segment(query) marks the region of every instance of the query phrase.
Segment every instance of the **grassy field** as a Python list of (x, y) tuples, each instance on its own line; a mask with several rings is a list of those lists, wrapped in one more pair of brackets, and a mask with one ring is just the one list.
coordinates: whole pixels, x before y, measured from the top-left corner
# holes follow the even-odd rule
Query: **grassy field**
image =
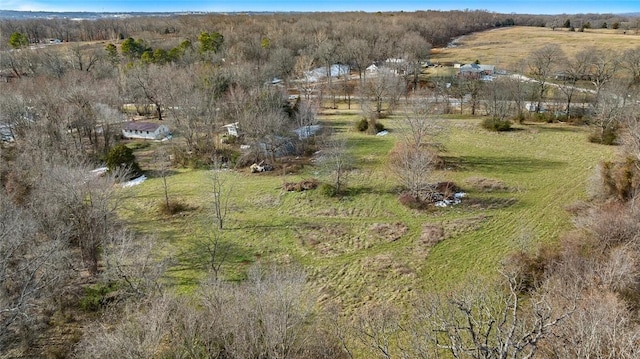
[(625, 34), (623, 30), (595, 29), (587, 29), (583, 32), (572, 32), (562, 28), (553, 29), (542, 27), (507, 27), (472, 34), (462, 37), (459, 41), (457, 47), (434, 49), (432, 53), (431, 61), (435, 63), (451, 62), (456, 63), (470, 63), (478, 60), (483, 64), (492, 64), (501, 69), (509, 69), (515, 67), (518, 62), (525, 60), (531, 52), (548, 44), (556, 44), (560, 46), (568, 57), (572, 58), (576, 53), (590, 47), (606, 49), (610, 51), (621, 51), (638, 47), (640, 36), (630, 31)]
[[(445, 290), (476, 275), (491, 276), (506, 254), (525, 245), (531, 247), (540, 242), (555, 242), (561, 232), (570, 227), (570, 219), (563, 207), (586, 197), (587, 182), (598, 162), (611, 157), (615, 149), (588, 143), (586, 129), (561, 125), (527, 124), (507, 133), (491, 133), (480, 128), (478, 119), (447, 119), (450, 129), (444, 139), (446, 168), (435, 175), (440, 180), (454, 181), (469, 194), (460, 205), (419, 212), (405, 208), (397, 200), (397, 181), (387, 169), (386, 157), (399, 135), (401, 120), (393, 117), (382, 122), (391, 130), (389, 136), (377, 137), (351, 131), (352, 126), (359, 117), (355, 112), (337, 110), (322, 116), (325, 125), (340, 128), (339, 135), (347, 137), (350, 152), (355, 160), (355, 168), (349, 179), (349, 195), (342, 198), (325, 198), (318, 191), (298, 192), (283, 192), (282, 183), (314, 177), (324, 179), (320, 168), (310, 165), (295, 175), (281, 173), (253, 174), (246, 171), (227, 171), (220, 174), (232, 192), (232, 209), (223, 239), (234, 249), (224, 268), (229, 279), (242, 278), (247, 267), (256, 262), (294, 263), (305, 268), (309, 274), (311, 286), (320, 292), (323, 300), (340, 300), (348, 309), (369, 301), (406, 301), (418, 290)], [(168, 178), (170, 196), (188, 204), (196, 209), (173, 216), (161, 215), (157, 209), (163, 197), (162, 180), (151, 178), (139, 186), (127, 189), (121, 212), (123, 217), (142, 233), (152, 234), (161, 246), (161, 255), (175, 259), (166, 278), (181, 291), (188, 291), (204, 275), (202, 255), (197, 245), (198, 239), (206, 236), (211, 225), (211, 171), (179, 170)]]

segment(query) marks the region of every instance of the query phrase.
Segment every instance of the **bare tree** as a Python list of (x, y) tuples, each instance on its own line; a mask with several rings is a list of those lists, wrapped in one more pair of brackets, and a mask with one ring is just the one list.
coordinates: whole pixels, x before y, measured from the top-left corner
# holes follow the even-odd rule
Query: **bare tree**
[(70, 62), (74, 68), (80, 71), (85, 71), (89, 72), (101, 59), (100, 54), (95, 49), (91, 48), (84, 47), (78, 44), (76, 44), (70, 48), (69, 53)]
[[(481, 95), (485, 86), (485, 82), (478, 79), (466, 79), (463, 83), (463, 88), (466, 96), (468, 96), (471, 107), (471, 115), (475, 115), (478, 108), (480, 104)], [(462, 102), (461, 104), (461, 113), (462, 111)]]
[(393, 174), (414, 199), (420, 202), (425, 201), (430, 201), (431, 190), (430, 183), (430, 175), (435, 168), (438, 158), (433, 149), (426, 146), (416, 146), (406, 143), (398, 143), (389, 157), (389, 163)]
[(624, 130), (622, 134), (622, 140), (625, 145), (627, 151), (637, 163), (636, 167), (640, 170), (640, 115), (638, 105), (628, 106), (623, 121)]
[[(127, 303), (127, 305), (117, 309), (115, 308), (104, 318), (111, 318), (111, 331), (103, 325), (97, 324), (89, 328), (76, 349), (76, 357), (100, 359), (105, 358), (123, 357), (132, 358), (148, 358), (160, 356), (164, 351), (164, 345), (171, 334), (172, 322), (179, 319), (175, 317), (176, 300), (167, 295), (161, 295), (144, 300)], [(117, 311), (124, 313), (118, 316)]]
[(347, 186), (350, 172), (352, 170), (353, 160), (348, 151), (348, 146), (347, 139), (334, 134), (326, 138), (323, 142), (320, 159), (318, 160), (328, 174), (329, 177), (336, 194), (342, 194)]
[(372, 60), (369, 57), (369, 49), (367, 43), (364, 39), (352, 38), (354, 39), (349, 39), (343, 47), (343, 57), (347, 59), (349, 63), (353, 64), (354, 68), (358, 71), (359, 78), (362, 83), (366, 78), (366, 68), (370, 65)]
[(624, 52), (620, 59), (621, 63), (621, 67), (626, 70), (629, 76), (629, 92), (637, 94), (640, 86), (640, 48), (635, 49), (630, 49)]
[(535, 85), (537, 90), (533, 95), (533, 99), (537, 102), (536, 108), (536, 112), (540, 112), (542, 108), (542, 105), (546, 97), (546, 93), (548, 89), (548, 82), (553, 76), (556, 70), (558, 62), (564, 57), (564, 53), (558, 45), (553, 44), (551, 45), (547, 45), (532, 52), (529, 57), (528, 66), (528, 74), (536, 81)]
[(170, 174), (171, 170), (171, 163), (169, 155), (164, 146), (159, 148), (155, 151), (153, 155), (157, 173), (161, 177), (162, 181), (163, 190), (164, 198), (164, 209), (169, 212), (171, 207), (169, 196), (169, 187), (167, 182), (167, 178)]
[(294, 68), (294, 72), (298, 79), (296, 82), (300, 95), (304, 97), (306, 101), (310, 101), (312, 93), (315, 91), (317, 84), (315, 80), (314, 82), (308, 74), (311, 70), (313, 65), (313, 57), (306, 55), (301, 55), (296, 58), (296, 62)]
[(618, 82), (609, 86), (609, 91), (600, 93), (599, 98), (594, 110), (594, 114), (591, 120), (591, 124), (594, 130), (590, 139), (594, 142), (608, 144), (614, 144), (617, 142), (618, 130), (620, 123), (624, 117), (625, 109), (624, 99), (625, 95), (625, 86)]
[(247, 282), (238, 286), (214, 281), (205, 283), (201, 291), (202, 305), (209, 318), (221, 318), (223, 331), (220, 337), (226, 353), (233, 358), (261, 357), (268, 358), (285, 358), (290, 357), (305, 345), (305, 324), (310, 318), (313, 300), (304, 290), (305, 277), (302, 272), (295, 270), (280, 270), (272, 269), (266, 272), (259, 267), (255, 267), (249, 273)]
[(136, 300), (162, 293), (163, 288), (161, 282), (171, 258), (157, 259), (157, 253), (158, 247), (156, 238), (150, 237), (138, 237), (133, 233), (124, 228), (119, 228), (109, 231), (101, 247), (102, 252), (103, 268), (100, 279), (105, 283), (117, 283), (119, 290), (119, 300), (126, 300), (131, 299)]
[(519, 284), (513, 276), (506, 274), (507, 291), (482, 289), (468, 290), (446, 297), (436, 297), (417, 307), (416, 320), (426, 324), (425, 333), (433, 333), (422, 337), (435, 344), (433, 353), (436, 357), (443, 351), (456, 358), (532, 358), (538, 350), (542, 340), (551, 335), (551, 330), (569, 317), (576, 309), (575, 300), (556, 314), (550, 304), (549, 298), (542, 292), (533, 296), (525, 302), (518, 292)]
[(431, 192), (429, 181), (438, 161), (437, 151), (439, 147), (435, 139), (445, 131), (445, 125), (434, 117), (429, 106), (422, 106), (415, 106), (405, 115), (403, 133), (403, 140), (397, 143), (389, 157), (389, 165), (393, 174), (414, 199), (420, 201), (429, 201)]
[(356, 319), (354, 325), (354, 334), (365, 347), (374, 352), (381, 358), (390, 359), (393, 357), (392, 348), (397, 347), (397, 337), (401, 329), (400, 318), (400, 314), (396, 308), (390, 305), (383, 304), (364, 308), (356, 315)]
[(33, 331), (34, 327), (41, 324), (47, 317), (44, 313), (46, 309), (55, 309), (56, 296), (60, 294), (60, 290), (68, 281), (71, 276), (67, 261), (70, 254), (65, 242), (56, 238), (50, 238), (38, 232), (38, 226), (29, 213), (17, 207), (7, 198), (4, 191), (0, 190), (0, 347), (4, 353), (10, 349), (18, 349), (22, 345), (28, 347), (30, 342), (37, 334)]
[(589, 48), (588, 50), (584, 50), (576, 54), (574, 58), (566, 62), (564, 73), (560, 75), (562, 83), (559, 87), (560, 91), (565, 95), (566, 101), (565, 111), (568, 119), (571, 119), (571, 106), (574, 95), (580, 89), (577, 87), (578, 81), (588, 78), (591, 52), (594, 50)]
[(595, 95), (596, 106), (598, 106), (603, 90), (614, 78), (619, 68), (619, 63), (617, 59), (619, 55), (614, 52), (609, 51), (595, 50), (595, 49), (589, 52), (588, 73), (591, 81), (595, 87), (596, 94)]
[(414, 91), (418, 89), (419, 78), (422, 71), (422, 63), (428, 59), (432, 45), (426, 41), (418, 32), (406, 32), (400, 40), (398, 45), (405, 61), (408, 65), (404, 75), (411, 76), (412, 87)]
[(137, 106), (141, 106), (146, 110), (151, 106), (159, 120), (164, 120), (163, 116), (166, 104), (165, 100), (168, 95), (168, 91), (167, 87), (170, 82), (166, 77), (173, 73), (171, 69), (152, 64), (146, 65), (140, 63), (122, 74), (124, 82), (124, 86), (128, 93), (133, 103)]
[(361, 106), (365, 116), (371, 119), (377, 119), (382, 117), (383, 113), (391, 113), (398, 101), (405, 91), (405, 87), (401, 78), (390, 70), (386, 69), (380, 69), (375, 77), (371, 76), (360, 86)]
[(485, 84), (482, 96), (488, 115), (498, 120), (502, 121), (506, 120), (516, 112), (515, 108), (520, 105), (514, 101), (515, 95), (513, 89), (513, 85), (517, 86), (520, 81), (512, 78), (499, 77)]

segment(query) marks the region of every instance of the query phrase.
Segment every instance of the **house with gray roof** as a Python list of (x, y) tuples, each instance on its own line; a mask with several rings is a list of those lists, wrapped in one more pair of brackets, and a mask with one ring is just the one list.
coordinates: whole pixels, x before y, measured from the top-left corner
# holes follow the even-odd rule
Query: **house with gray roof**
[(460, 66), (459, 69), (458, 76), (468, 78), (474, 78), (479, 79), (485, 76), (492, 76), (495, 72), (495, 65), (484, 65), (473, 63), (472, 64), (468, 64)]

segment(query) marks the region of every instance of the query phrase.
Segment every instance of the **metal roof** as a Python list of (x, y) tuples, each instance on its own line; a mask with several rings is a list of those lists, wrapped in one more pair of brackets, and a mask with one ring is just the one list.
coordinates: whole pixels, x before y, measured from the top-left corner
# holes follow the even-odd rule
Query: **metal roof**
[(133, 131), (137, 130), (140, 131), (148, 131), (152, 132), (159, 128), (162, 124), (155, 123), (149, 122), (143, 122), (139, 121), (137, 122), (129, 122), (125, 124), (124, 129), (124, 130)]

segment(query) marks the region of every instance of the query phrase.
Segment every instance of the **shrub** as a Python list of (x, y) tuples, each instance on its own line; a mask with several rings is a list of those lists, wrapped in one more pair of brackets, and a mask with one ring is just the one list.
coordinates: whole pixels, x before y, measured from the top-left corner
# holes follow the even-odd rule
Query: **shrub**
[(232, 167), (235, 166), (238, 160), (241, 155), (241, 152), (231, 147), (225, 146), (215, 149), (215, 156), (220, 164), (224, 164), (228, 167)]
[(170, 201), (168, 203), (164, 201), (160, 203), (159, 209), (162, 214), (168, 215), (172, 215), (189, 210), (190, 209), (188, 205), (182, 202), (178, 201)]
[(330, 184), (326, 183), (322, 183), (318, 188), (320, 194), (326, 197), (335, 197), (339, 194), (336, 187)]
[(482, 127), (488, 130), (493, 131), (509, 131), (511, 128), (511, 121), (509, 120), (502, 120), (495, 118), (491, 117), (493, 118), (486, 118), (486, 119), (482, 121)]
[(589, 139), (590, 142), (595, 143), (607, 145), (615, 145), (617, 142), (617, 127), (613, 126), (608, 126), (604, 129), (600, 128), (597, 128), (590, 134)]
[(364, 132), (368, 130), (369, 126), (369, 123), (367, 119), (366, 118), (362, 118), (357, 122), (355, 126), (356, 130), (360, 132)]
[(521, 112), (513, 118), (513, 121), (520, 124), (523, 124), (525, 120), (525, 116), (524, 113)]
[(118, 144), (112, 148), (109, 152), (106, 157), (106, 163), (109, 171), (126, 170), (132, 176), (136, 176), (140, 174), (141, 170), (136, 160), (132, 149), (123, 144)]
[(624, 162), (617, 163), (609, 162), (604, 162), (601, 166), (601, 172), (602, 184), (609, 195), (616, 198), (621, 201), (627, 201), (633, 198), (636, 193), (640, 190), (640, 174), (637, 169), (638, 162), (631, 158), (629, 158)]
[(533, 120), (537, 122), (541, 122), (552, 123), (554, 120), (554, 115), (550, 113), (542, 112), (537, 112), (539, 113), (535, 113), (533, 117)]
[(232, 145), (237, 143), (238, 141), (238, 140), (237, 136), (229, 135), (224, 135), (221, 140), (222, 143), (224, 144), (228, 144)]
[(629, 205), (618, 203), (608, 203), (601, 207), (595, 208), (586, 215), (579, 218), (576, 221), (579, 227), (586, 229), (595, 239), (601, 253), (606, 249), (609, 249), (635, 242), (640, 231), (640, 211)]
[(85, 287), (84, 290), (84, 295), (79, 302), (79, 306), (82, 310), (90, 312), (94, 312), (100, 310), (109, 301), (107, 295), (117, 290), (117, 286), (113, 283), (101, 284), (103, 283), (99, 283), (94, 285)]
[(427, 202), (423, 201), (410, 193), (405, 191), (400, 194), (398, 198), (399, 202), (403, 205), (409, 208), (413, 209), (417, 209), (421, 210), (427, 208), (428, 204)]
[(385, 126), (381, 123), (379, 122), (375, 122), (374, 127), (376, 131), (376, 133), (380, 132), (385, 130)]
[(560, 253), (556, 248), (545, 245), (538, 249), (535, 253), (531, 253), (523, 251), (518, 251), (510, 255), (504, 263), (508, 272), (513, 272), (516, 276), (516, 282), (518, 286), (517, 290), (522, 293), (528, 293), (536, 289), (540, 283), (544, 280), (550, 267), (560, 259)]

